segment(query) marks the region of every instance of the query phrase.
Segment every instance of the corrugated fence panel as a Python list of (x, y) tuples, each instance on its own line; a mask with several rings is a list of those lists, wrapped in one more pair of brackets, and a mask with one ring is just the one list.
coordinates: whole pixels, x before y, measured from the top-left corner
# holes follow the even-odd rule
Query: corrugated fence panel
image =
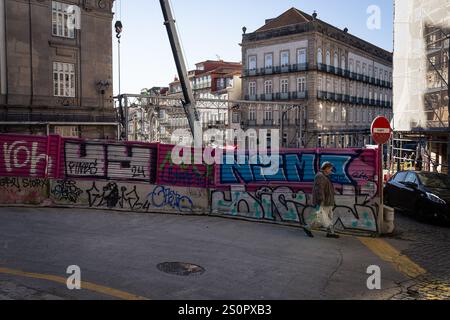
[(30, 136), (2, 134), (0, 137), (0, 176), (35, 177), (39, 177), (44, 178), (49, 176), (53, 176), (57, 174), (57, 163), (59, 159), (57, 152), (58, 149), (59, 137), (55, 136)]
[(88, 178), (118, 180), (135, 181), (139, 181), (153, 183), (156, 179), (157, 144), (131, 143), (103, 143), (94, 141), (66, 139), (64, 145), (64, 168), (65, 176), (69, 178)]
[[(172, 160), (172, 151), (174, 147), (173, 145), (163, 145), (159, 145), (157, 173), (157, 183), (163, 185), (194, 187), (206, 188), (214, 186), (214, 166), (210, 166), (203, 164), (196, 164), (191, 161), (191, 164), (176, 165)], [(193, 160), (194, 149), (191, 147), (191, 155)]]
[(259, 163), (251, 163), (248, 156), (245, 156), (244, 161), (238, 161), (238, 155), (231, 156), (223, 155), (223, 165), (216, 166), (215, 175), (217, 187), (224, 187), (244, 185), (247, 187), (276, 186), (282, 186), (282, 185), (298, 187), (308, 185), (312, 186), (316, 174), (324, 162), (330, 162), (334, 164), (335, 170), (331, 178), (334, 184), (351, 185), (355, 186), (364, 184), (368, 181), (375, 181), (377, 169), (377, 150), (371, 149), (294, 149), (292, 150), (282, 150), (278, 156), (273, 159), (278, 159), (278, 166), (271, 172), (268, 170), (270, 165)]

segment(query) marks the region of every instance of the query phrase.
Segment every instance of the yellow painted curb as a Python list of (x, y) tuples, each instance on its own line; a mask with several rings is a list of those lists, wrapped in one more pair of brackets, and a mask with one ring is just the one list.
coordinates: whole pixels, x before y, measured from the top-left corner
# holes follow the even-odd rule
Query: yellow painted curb
[(371, 238), (366, 238), (358, 237), (359, 240), (378, 256), (383, 260), (392, 263), (398, 271), (412, 278), (415, 278), (428, 272), (418, 265), (406, 256), (401, 254), (399, 251), (385, 241), (381, 239)]
[[(119, 290), (103, 286), (88, 282), (82, 281), (81, 284), (81, 288), (84, 289), (103, 294), (117, 298), (125, 300), (150, 300), (147, 298), (143, 297), (132, 294)], [(67, 279), (63, 277), (53, 275), (49, 275), (36, 273), (25, 272), (23, 271), (5, 268), (0, 268), (0, 274), (5, 274), (9, 275), (25, 277), (30, 278), (50, 281), (58, 283), (65, 285), (67, 284)]]

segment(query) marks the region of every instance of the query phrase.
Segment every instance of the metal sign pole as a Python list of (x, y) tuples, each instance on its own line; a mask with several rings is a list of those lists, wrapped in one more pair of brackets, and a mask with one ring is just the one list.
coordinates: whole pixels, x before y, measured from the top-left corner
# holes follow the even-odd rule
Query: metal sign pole
[(384, 185), (383, 168), (383, 164), (384, 150), (383, 145), (380, 144), (378, 147), (379, 147), (379, 187), (380, 196), (379, 194), (380, 202), (380, 206), (378, 220), (378, 229), (380, 234), (382, 233), (382, 229), (384, 221)]

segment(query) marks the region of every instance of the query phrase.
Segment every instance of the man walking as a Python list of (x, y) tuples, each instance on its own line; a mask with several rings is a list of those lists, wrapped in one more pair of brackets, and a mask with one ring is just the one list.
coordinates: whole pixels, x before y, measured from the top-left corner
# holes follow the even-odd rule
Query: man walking
[[(316, 212), (321, 221), (322, 226), (327, 229), (327, 238), (339, 238), (339, 236), (335, 233), (333, 225), (333, 211), (335, 204), (335, 194), (334, 187), (331, 181), (329, 176), (330, 176), (334, 167), (330, 162), (325, 162), (322, 166), (320, 172), (316, 175), (313, 187), (313, 204), (316, 208)], [(304, 229), (308, 236), (313, 237), (312, 233), (309, 229), (309, 227), (307, 227)]]

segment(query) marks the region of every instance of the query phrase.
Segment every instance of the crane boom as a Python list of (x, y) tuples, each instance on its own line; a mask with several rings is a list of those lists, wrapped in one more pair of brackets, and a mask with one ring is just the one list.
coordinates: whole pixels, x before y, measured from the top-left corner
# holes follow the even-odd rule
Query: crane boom
[(195, 100), (190, 81), (189, 80), (187, 71), (175, 23), (170, 6), (169, 1), (167, 0), (160, 0), (160, 3), (164, 18), (164, 24), (166, 27), (174, 58), (182, 89), (184, 98), (183, 105), (193, 137), (195, 138), (195, 123), (199, 121), (199, 117), (196, 108)]

